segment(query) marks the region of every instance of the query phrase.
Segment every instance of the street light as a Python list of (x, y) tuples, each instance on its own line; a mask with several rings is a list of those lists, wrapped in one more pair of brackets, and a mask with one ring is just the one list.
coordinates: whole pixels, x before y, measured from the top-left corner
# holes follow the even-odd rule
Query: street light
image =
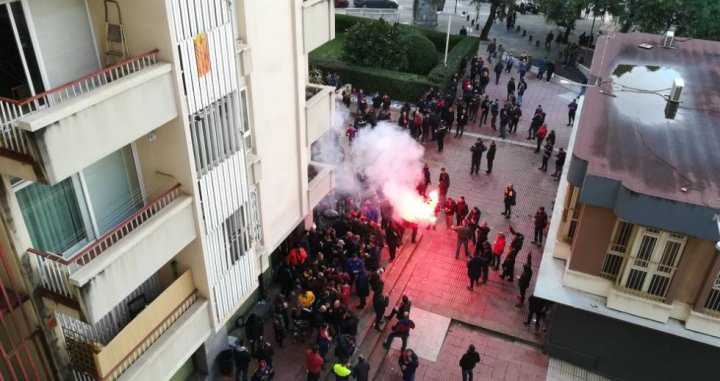
[(444, 14), (448, 16), (448, 25), (446, 37), (446, 42), (444, 58), (444, 65), (446, 68), (447, 64), (448, 51), (449, 45), (449, 41), (451, 26), (452, 18), (453, 14), (452, 13), (446, 14), (441, 11), (436, 12), (437, 16), (438, 15)]

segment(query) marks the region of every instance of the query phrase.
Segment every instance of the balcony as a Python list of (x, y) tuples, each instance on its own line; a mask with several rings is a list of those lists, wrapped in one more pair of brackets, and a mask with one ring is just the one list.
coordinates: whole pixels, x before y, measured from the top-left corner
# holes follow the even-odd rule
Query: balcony
[(92, 324), (96, 323), (127, 296), (161, 268), (196, 237), (192, 203), (192, 199), (180, 192), (180, 183), (151, 200), (143, 207), (100, 238), (69, 258), (32, 248), (27, 250), (39, 275), (41, 291), (46, 307), (77, 318)]
[(164, 379), (189, 358), (197, 347), (208, 338), (212, 331), (208, 301), (197, 297), (191, 271), (188, 270), (176, 279), (113, 337), (109, 341), (99, 342), (80, 330), (74, 330), (69, 326), (62, 326), (66, 345), (76, 379), (114, 379), (141, 380)]
[(334, 0), (307, 0), (302, 3), (303, 46), (305, 55), (306, 54), (327, 42), (335, 38), (334, 4)]
[(310, 162), (308, 169), (308, 205), (310, 209), (314, 208), (327, 194), (335, 188), (335, 166), (316, 162)]
[(334, 88), (330, 86), (324, 86), (312, 84), (307, 84), (306, 89), (305, 116), (306, 118), (306, 139), (307, 147), (332, 128), (335, 103), (334, 94)]
[(174, 81), (171, 64), (158, 62), (155, 50), (130, 59), (51, 90), (21, 101), (0, 98), (0, 172), (10, 175), (52, 185), (64, 179), (175, 118), (178, 114), (175, 99)]

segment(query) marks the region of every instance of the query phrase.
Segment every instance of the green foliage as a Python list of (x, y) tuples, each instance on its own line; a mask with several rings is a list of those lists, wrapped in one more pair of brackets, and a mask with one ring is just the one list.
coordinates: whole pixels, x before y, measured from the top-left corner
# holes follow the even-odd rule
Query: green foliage
[(407, 61), (406, 71), (417, 74), (427, 74), (437, 64), (438, 58), (438, 54), (432, 42), (426, 37), (420, 34), (413, 33), (404, 35), (401, 39), (401, 42), (406, 54), (406, 63)]
[(720, 2), (716, 0), (615, 0), (621, 2), (624, 6), (625, 11), (622, 31), (628, 31), (634, 27), (644, 32), (657, 34), (663, 33), (671, 27), (676, 27), (676, 35), (711, 40), (720, 40)]
[(375, 91), (390, 94), (393, 99), (415, 102), (420, 96), (426, 92), (428, 88), (436, 84), (429, 81), (426, 77), (414, 74), (376, 68), (366, 67), (354, 65), (338, 61), (318, 60), (311, 63), (325, 72), (330, 71), (339, 75), (343, 83), (350, 83), (355, 87), (364, 89), (366, 93), (371, 93)]
[[(446, 40), (446, 33), (436, 31), (428, 29), (420, 28), (414, 26), (401, 24), (400, 27), (405, 33), (416, 33), (421, 34), (428, 38), (435, 46), (436, 50), (444, 52)], [(336, 35), (339, 33), (345, 33), (349, 28), (358, 23), (368, 21), (368, 19), (354, 16), (350, 16), (342, 14), (335, 14), (335, 25)], [(450, 35), (449, 48), (451, 49), (459, 42), (463, 39), (463, 36), (455, 35)]]
[(309, 54), (309, 59), (315, 59), (340, 60), (343, 54), (343, 48), (345, 40), (345, 33), (336, 33), (335, 38), (329, 41), (313, 50)]
[(720, 41), (720, 1), (714, 0), (684, 0), (685, 9), (678, 26), (678, 33), (685, 36), (716, 41)]
[(399, 23), (391, 24), (381, 19), (377, 21), (371, 21), (359, 22), (348, 29), (343, 50), (343, 60), (355, 64), (363, 66), (383, 68), (393, 70), (398, 70), (406, 66), (406, 58), (401, 42), (402, 32)]
[(588, 0), (540, 0), (539, 7), (548, 22), (553, 22), (559, 25), (570, 29), (574, 28), (575, 21), (580, 15), (580, 10), (586, 7), (588, 3)]
[(434, 83), (441, 88), (445, 88), (450, 82), (454, 74), (458, 72), (460, 65), (464, 58), (468, 59), (477, 52), (480, 40), (478, 38), (470, 37), (465, 38), (459, 43), (448, 53), (447, 66), (445, 66), (441, 61), (427, 76), (428, 80)]
[(624, 0), (627, 9), (624, 20), (623, 31), (628, 31), (631, 27), (635, 27), (644, 32), (651, 33), (662, 33), (670, 27), (678, 22), (683, 0), (655, 0), (651, 1), (643, 0)]

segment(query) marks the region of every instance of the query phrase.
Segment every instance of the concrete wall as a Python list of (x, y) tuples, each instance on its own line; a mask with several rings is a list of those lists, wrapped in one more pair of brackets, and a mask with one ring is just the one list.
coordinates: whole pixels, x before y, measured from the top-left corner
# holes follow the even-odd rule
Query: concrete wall
[(183, 248), (197, 237), (192, 210), (192, 200), (185, 195), (172, 203), (88, 264), (69, 276), (71, 283), (80, 289), (82, 296), (81, 302), (88, 321), (94, 323), (98, 321), (141, 284), (172, 259)]
[[(677, 300), (692, 305), (694, 304), (702, 290), (701, 288), (707, 279), (707, 273), (708, 269), (713, 267), (713, 262), (717, 253), (714, 247), (714, 242), (708, 241), (693, 237), (689, 237), (684, 248), (682, 255), (678, 264), (678, 268), (670, 285), (667, 296), (667, 301)], [(714, 281), (714, 275), (710, 275), (712, 276)]]
[(623, 380), (705, 380), (716, 379), (717, 360), (720, 356), (720, 349), (668, 334), (557, 304), (554, 310), (546, 344), (544, 348), (548, 354), (608, 377)]
[(45, 110), (31, 115), (18, 121), (18, 127), (32, 132), (48, 182), (54, 184), (87, 167), (104, 157), (110, 152), (114, 152), (178, 116), (178, 109), (172, 98), (174, 91), (170, 64), (157, 64), (141, 71), (120, 79), (109, 84)]
[(609, 209), (601, 208), (585, 204), (581, 206), (581, 212), (572, 247), (572, 253), (570, 258), (569, 269), (599, 276), (614, 226), (616, 218), (613, 212)]

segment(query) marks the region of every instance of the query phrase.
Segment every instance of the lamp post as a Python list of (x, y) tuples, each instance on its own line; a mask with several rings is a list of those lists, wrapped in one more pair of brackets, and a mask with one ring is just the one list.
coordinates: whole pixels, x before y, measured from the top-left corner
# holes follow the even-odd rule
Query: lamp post
[[(448, 25), (446, 37), (446, 41), (444, 59), (444, 66), (447, 66), (447, 61), (449, 45), (449, 39), (451, 27), (452, 18), (453, 14), (452, 13), (448, 14), (447, 13), (448, 19)], [(444, 14), (441, 12), (436, 12), (437, 15)]]

